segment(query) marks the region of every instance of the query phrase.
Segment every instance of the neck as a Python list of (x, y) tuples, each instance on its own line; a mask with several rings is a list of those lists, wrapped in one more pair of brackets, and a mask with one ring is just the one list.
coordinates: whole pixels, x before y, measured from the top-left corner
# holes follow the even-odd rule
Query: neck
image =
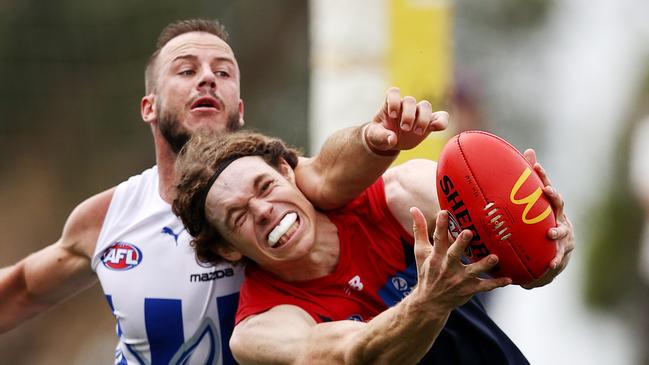
[(340, 256), (340, 244), (337, 228), (326, 215), (316, 211), (316, 233), (314, 238), (315, 243), (311, 251), (300, 260), (289, 262), (280, 267), (269, 270), (284, 280), (289, 282), (311, 280), (326, 276), (334, 272), (337, 266)]
[(153, 128), (154, 140), (156, 156), (156, 163), (158, 167), (159, 179), (159, 194), (164, 201), (170, 204), (173, 202), (173, 192), (174, 186), (173, 186), (175, 175), (175, 167), (174, 167), (177, 156), (164, 138), (159, 132), (157, 128)]

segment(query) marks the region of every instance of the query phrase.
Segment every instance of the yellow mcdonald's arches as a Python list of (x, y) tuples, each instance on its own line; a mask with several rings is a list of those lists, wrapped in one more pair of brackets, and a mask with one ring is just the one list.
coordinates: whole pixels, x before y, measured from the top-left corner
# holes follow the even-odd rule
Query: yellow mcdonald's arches
[(542, 193), (541, 188), (537, 188), (534, 192), (521, 199), (516, 199), (515, 197), (518, 192), (531, 173), (530, 167), (526, 167), (526, 168), (515, 183), (510, 193), (510, 201), (515, 204), (520, 205), (525, 205), (525, 207), (522, 216), (522, 221), (527, 224), (534, 224), (542, 221), (550, 214), (551, 210), (550, 206), (547, 207), (544, 212), (533, 218), (529, 219), (527, 216), (532, 207), (536, 204)]

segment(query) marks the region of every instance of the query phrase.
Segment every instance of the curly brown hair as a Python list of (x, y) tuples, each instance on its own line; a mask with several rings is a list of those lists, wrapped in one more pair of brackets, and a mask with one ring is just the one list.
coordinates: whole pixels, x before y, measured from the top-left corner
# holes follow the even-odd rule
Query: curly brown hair
[(158, 37), (155, 50), (149, 58), (145, 67), (145, 92), (148, 94), (155, 91), (156, 87), (155, 67), (155, 62), (162, 48), (171, 40), (183, 34), (193, 32), (203, 32), (212, 34), (218, 37), (227, 43), (229, 36), (224, 26), (217, 20), (195, 19), (190, 19), (186, 20), (180, 20), (170, 23), (163, 29)]
[(228, 243), (212, 224), (206, 220), (205, 211), (205, 197), (213, 181), (213, 177), (222, 164), (237, 158), (257, 155), (263, 158), (271, 167), (278, 169), (283, 158), (292, 168), (296, 168), (300, 151), (288, 147), (279, 139), (265, 136), (261, 134), (247, 131), (231, 133), (195, 134), (181, 151), (176, 162), (176, 171), (175, 198), (172, 205), (173, 212), (180, 217), (187, 230), (193, 237), (192, 244), (199, 262), (209, 264), (215, 264), (226, 260), (218, 252), (217, 247), (228, 247)]

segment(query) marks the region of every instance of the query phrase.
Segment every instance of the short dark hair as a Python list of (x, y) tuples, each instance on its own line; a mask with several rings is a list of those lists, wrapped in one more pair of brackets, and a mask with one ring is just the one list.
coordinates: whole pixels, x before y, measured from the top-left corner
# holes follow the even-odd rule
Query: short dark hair
[(229, 36), (224, 26), (217, 20), (195, 19), (173, 21), (163, 29), (158, 37), (155, 50), (149, 58), (145, 68), (145, 89), (146, 95), (154, 91), (156, 86), (155, 83), (155, 62), (161, 50), (169, 41), (182, 34), (193, 32), (203, 32), (215, 35), (225, 42), (228, 41)]
[(233, 133), (207, 134), (196, 133), (181, 151), (176, 162), (176, 171), (175, 198), (172, 205), (173, 212), (180, 217), (187, 230), (193, 237), (192, 244), (199, 262), (213, 264), (224, 261), (215, 248), (219, 246), (227, 247), (229, 244), (215, 228), (207, 222), (205, 214), (204, 195), (212, 177), (221, 163), (237, 158), (257, 155), (264, 159), (271, 167), (278, 169), (283, 158), (292, 168), (296, 168), (300, 152), (295, 149), (287, 147), (284, 142), (279, 139), (265, 136), (261, 134), (247, 131)]

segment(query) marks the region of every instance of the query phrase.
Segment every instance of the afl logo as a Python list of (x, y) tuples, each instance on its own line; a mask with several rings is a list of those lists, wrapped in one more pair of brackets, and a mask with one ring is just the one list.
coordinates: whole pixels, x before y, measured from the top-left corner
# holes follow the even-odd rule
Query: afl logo
[(102, 255), (101, 260), (105, 267), (112, 270), (122, 271), (129, 270), (139, 265), (142, 260), (142, 251), (134, 245), (124, 242), (115, 242), (114, 244), (106, 249)]

